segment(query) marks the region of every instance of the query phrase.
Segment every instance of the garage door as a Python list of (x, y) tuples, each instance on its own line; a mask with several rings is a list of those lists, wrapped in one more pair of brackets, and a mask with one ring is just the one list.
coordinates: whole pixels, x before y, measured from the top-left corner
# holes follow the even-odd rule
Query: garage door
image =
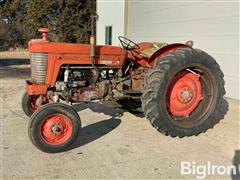
[(207, 1), (197, 2), (174, 3), (157, 1), (152, 2), (146, 1), (130, 1), (128, 5), (128, 20), (127, 35), (136, 42), (147, 41), (151, 41), (155, 42), (162, 41), (169, 43), (178, 42), (185, 42), (190, 39), (194, 41), (194, 47), (207, 51), (211, 55), (218, 61), (225, 75), (226, 87), (226, 96), (237, 99), (239, 99), (239, 40), (239, 2), (211, 2)]

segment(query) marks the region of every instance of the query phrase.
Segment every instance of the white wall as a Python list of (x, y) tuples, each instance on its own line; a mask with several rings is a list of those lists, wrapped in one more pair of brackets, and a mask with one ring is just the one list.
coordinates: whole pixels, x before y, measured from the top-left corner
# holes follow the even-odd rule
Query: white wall
[(238, 11), (239, 6), (238, 2), (229, 2), (225, 1), (221, 2), (201, 1), (195, 2), (191, 1), (187, 2), (168, 2), (159, 0), (157, 1), (130, 1), (128, 5), (128, 21), (127, 36), (137, 42), (146, 41), (162, 41), (170, 43), (177, 42), (185, 42), (191, 39), (194, 41), (194, 47), (204, 50), (214, 57), (220, 65), (225, 75), (226, 87), (226, 96), (237, 99), (240, 99), (239, 94), (239, 9)]
[(105, 43), (105, 27), (108, 26), (112, 26), (112, 44), (115, 45), (119, 45), (119, 41), (117, 37), (120, 35), (124, 36), (124, 24), (125, 0), (97, 0), (97, 12), (99, 16), (99, 19), (97, 23), (97, 44), (100, 45), (104, 45)]

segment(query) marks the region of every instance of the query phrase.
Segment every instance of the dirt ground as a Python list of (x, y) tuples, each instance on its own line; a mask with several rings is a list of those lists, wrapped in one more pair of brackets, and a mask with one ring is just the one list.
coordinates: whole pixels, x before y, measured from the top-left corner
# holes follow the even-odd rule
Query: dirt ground
[[(25, 85), (24, 80), (30, 77), (28, 60), (0, 60), (1, 83), (0, 88), (1, 100), (0, 98), (1, 112), (1, 175), (2, 179), (11, 179), (15, 178), (28, 179), (52, 179), (56, 178), (67, 179), (162, 179), (196, 179), (196, 175), (181, 175), (181, 161), (195, 162), (197, 164), (206, 164), (209, 160), (212, 164), (219, 165), (232, 165), (233, 161), (235, 150), (239, 150), (239, 101), (226, 98), (225, 106), (220, 116), (226, 114), (223, 120), (212, 129), (196, 137), (184, 138), (171, 138), (163, 135), (156, 131), (142, 114), (132, 114), (121, 109), (115, 109), (106, 107), (98, 103), (74, 105), (80, 116), (82, 121), (82, 127), (81, 134), (74, 146), (69, 151), (56, 154), (49, 154), (41, 152), (32, 145), (27, 135), (28, 121), (28, 117), (21, 111), (21, 97), (24, 91)], [(231, 175), (209, 175), (206, 179), (232, 179)]]
[(5, 59), (3, 58), (11, 59), (9, 58), (14, 59), (16, 57), (24, 59), (24, 58), (28, 59), (29, 57), (29, 53), (27, 49), (12, 49), (8, 51), (0, 51), (0, 59)]

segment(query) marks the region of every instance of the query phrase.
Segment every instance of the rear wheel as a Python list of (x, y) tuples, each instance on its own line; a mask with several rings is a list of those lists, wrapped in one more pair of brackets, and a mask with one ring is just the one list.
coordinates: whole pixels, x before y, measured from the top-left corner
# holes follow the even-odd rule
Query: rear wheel
[(61, 152), (67, 150), (77, 138), (79, 131), (81, 127), (81, 123), (80, 118), (75, 110), (71, 107), (67, 105), (60, 103), (52, 103), (43, 106), (31, 116), (29, 127), (29, 132), (28, 130), (29, 137), (33, 144), (39, 149), (45, 152), (52, 153)]
[(215, 60), (205, 52), (199, 50), (187, 48), (180, 48), (173, 52), (168, 54), (160, 59), (156, 64), (155, 67), (150, 70), (142, 99), (142, 104), (145, 115), (150, 121), (153, 126), (161, 132), (174, 137), (177, 136), (181, 137), (186, 136), (198, 135), (199, 133), (204, 132), (208, 129), (213, 127), (220, 120), (217, 115), (220, 112), (223, 101), (223, 95), (225, 94), (223, 74)]

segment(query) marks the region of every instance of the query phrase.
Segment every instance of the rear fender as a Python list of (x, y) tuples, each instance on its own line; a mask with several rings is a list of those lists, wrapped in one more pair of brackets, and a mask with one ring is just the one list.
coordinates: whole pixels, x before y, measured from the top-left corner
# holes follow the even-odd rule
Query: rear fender
[(149, 63), (152, 68), (155, 65), (156, 61), (159, 61), (161, 57), (165, 56), (165, 55), (170, 53), (174, 51), (179, 48), (191, 48), (191, 47), (185, 44), (177, 43), (173, 44), (170, 44), (160, 49), (153, 54), (149, 59)]

